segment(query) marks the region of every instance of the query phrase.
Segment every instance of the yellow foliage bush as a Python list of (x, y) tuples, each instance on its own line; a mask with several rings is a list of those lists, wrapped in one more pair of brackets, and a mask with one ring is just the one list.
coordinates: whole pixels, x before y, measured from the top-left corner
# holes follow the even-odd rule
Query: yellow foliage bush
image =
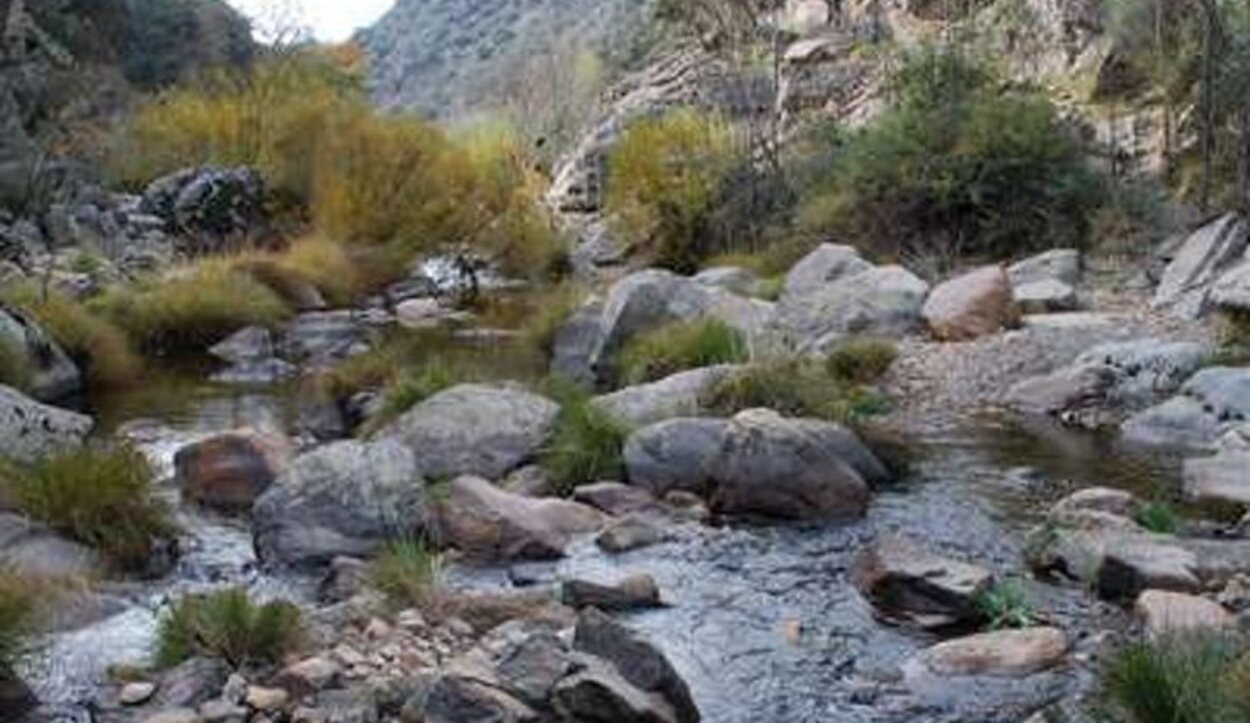
[(641, 120), (625, 131), (610, 157), (606, 204), (616, 233), (636, 250), (643, 252), (654, 263), (681, 271), (693, 271), (710, 250), (701, 247), (706, 237), (706, 224), (715, 206), (722, 182), (733, 164), (732, 139), (727, 125), (718, 118), (683, 109), (660, 117)]

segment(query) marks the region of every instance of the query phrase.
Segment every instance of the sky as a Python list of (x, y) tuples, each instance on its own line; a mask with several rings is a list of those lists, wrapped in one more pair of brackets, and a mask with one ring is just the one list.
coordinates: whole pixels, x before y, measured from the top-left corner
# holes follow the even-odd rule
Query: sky
[(319, 41), (336, 42), (348, 39), (356, 29), (372, 24), (394, 4), (394, 0), (227, 0), (234, 6), (253, 19), (261, 38), (275, 25), (286, 26), (292, 25), (288, 18), (298, 18), (301, 25), (309, 28)]

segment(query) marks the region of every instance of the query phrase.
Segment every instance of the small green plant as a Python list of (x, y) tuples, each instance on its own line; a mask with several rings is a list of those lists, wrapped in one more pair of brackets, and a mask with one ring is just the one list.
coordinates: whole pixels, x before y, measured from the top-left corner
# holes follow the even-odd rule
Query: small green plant
[(158, 667), (168, 668), (197, 655), (221, 659), (236, 669), (280, 662), (284, 655), (298, 647), (302, 637), (300, 611), (294, 604), (280, 601), (256, 604), (242, 588), (231, 588), (207, 593), (188, 595), (175, 602), (160, 623), (155, 661)]
[(657, 380), (681, 371), (719, 364), (746, 362), (750, 355), (742, 334), (720, 320), (705, 319), (691, 322), (681, 322), (663, 326), (635, 337), (621, 350), (617, 358), (619, 377), (625, 384), (637, 384)]
[(135, 351), (126, 333), (108, 320), (92, 312), (81, 303), (61, 293), (41, 290), (31, 284), (23, 284), (4, 291), (3, 298), (32, 316), (63, 349), (85, 370), (92, 385), (99, 387), (120, 387), (134, 384), (143, 378), (143, 361)]
[(849, 386), (831, 377), (819, 362), (799, 357), (781, 357), (766, 360), (729, 374), (715, 384), (703, 394), (701, 405), (715, 415), (729, 416), (745, 409), (761, 407), (769, 408), (787, 416), (817, 418), (846, 423), (889, 410), (889, 401), (877, 393), (858, 387)]
[(156, 280), (134, 286), (113, 289), (94, 302), (93, 308), (124, 330), (146, 351), (167, 352), (206, 347), (247, 325), (273, 326), (290, 316), (291, 311), (276, 293), (250, 276), (218, 263), (205, 263)]
[(1205, 631), (1169, 634), (1128, 645), (1111, 659), (1105, 672), (1104, 685), (1111, 703), (1137, 723), (1241, 723), (1250, 711), (1250, 693), (1243, 687), (1247, 652), (1246, 640), (1237, 634)]
[(622, 450), (629, 431), (628, 426), (594, 404), (589, 395), (571, 383), (551, 382), (547, 384), (550, 395), (561, 402), (561, 411), (553, 434), (540, 460), (554, 487), (560, 494), (569, 494), (577, 485), (620, 477), (623, 468)]
[(0, 481), (20, 511), (85, 544), (100, 549), (120, 568), (139, 571), (145, 566), (159, 543), (172, 537), (176, 532), (167, 509), (153, 494), (154, 474), (144, 455), (127, 445), (109, 449), (85, 447), (50, 457), (28, 467), (6, 462), (0, 469)]
[(1031, 627), (1036, 624), (1038, 617), (1019, 582), (1012, 579), (996, 583), (977, 598), (977, 608), (991, 630)]
[(434, 357), (415, 369), (402, 373), (384, 389), (382, 407), (365, 425), (362, 431), (366, 435), (371, 434), (403, 414), (421, 402), (437, 393), (453, 386), (464, 380), (454, 371), (452, 366)]
[(830, 376), (842, 383), (853, 385), (871, 384), (881, 378), (891, 367), (898, 355), (897, 347), (888, 341), (866, 338), (853, 338), (840, 344), (829, 353), (826, 359), (826, 368)]
[(374, 587), (384, 594), (396, 608), (425, 607), (430, 604), (437, 593), (442, 566), (442, 555), (423, 539), (406, 539), (389, 543), (373, 561), (370, 568), (370, 579)]
[(36, 598), (23, 576), (15, 570), (0, 565), (0, 675), (12, 667), (26, 650), (34, 619), (36, 608)]
[(1154, 501), (1145, 504), (1135, 513), (1134, 520), (1146, 530), (1159, 534), (1176, 534), (1182, 527), (1183, 521), (1175, 509), (1166, 502)]

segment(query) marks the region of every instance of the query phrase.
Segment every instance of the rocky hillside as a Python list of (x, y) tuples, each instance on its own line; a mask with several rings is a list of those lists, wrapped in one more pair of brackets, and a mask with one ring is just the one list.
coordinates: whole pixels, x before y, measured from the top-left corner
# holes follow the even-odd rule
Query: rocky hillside
[(359, 38), (371, 56), (372, 82), (378, 102), (387, 107), (417, 110), (442, 118), (492, 106), (509, 82), (509, 67), (521, 59), (558, 48), (577, 47), (591, 51), (623, 53), (637, 36), (647, 0), (399, 0), (392, 10)]

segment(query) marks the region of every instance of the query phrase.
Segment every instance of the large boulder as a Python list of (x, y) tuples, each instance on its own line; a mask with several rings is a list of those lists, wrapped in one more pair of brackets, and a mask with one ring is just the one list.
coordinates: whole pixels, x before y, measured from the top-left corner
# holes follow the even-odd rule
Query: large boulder
[(229, 169), (206, 166), (185, 169), (155, 180), (145, 190), (140, 208), (143, 212), (165, 220), (168, 231), (178, 234), (193, 244), (191, 250), (197, 252), (214, 252), (224, 250), (228, 243), (256, 232), (264, 218), (265, 187), (261, 175), (254, 170), (244, 167)]
[(890, 537), (877, 542), (860, 554), (856, 562), (852, 578), (859, 591), (887, 618), (908, 621), (927, 628), (937, 628), (960, 622), (972, 622), (980, 616), (979, 599), (991, 587), (993, 574), (984, 568), (938, 555), (904, 538)]
[(92, 418), (86, 416), (40, 403), (9, 387), (0, 385), (0, 456), (22, 462), (33, 462), (56, 451), (80, 445), (93, 426)]
[(82, 389), (82, 377), (77, 367), (62, 348), (32, 319), (19, 311), (0, 306), (0, 348), (0, 353), (14, 354), (29, 376), (24, 382), (26, 388), (33, 397), (45, 401), (53, 401), (72, 395)]
[[(585, 317), (577, 316), (569, 323), (578, 324), (579, 334), (560, 332), (557, 336), (557, 351), (564, 345), (577, 348), (586, 355), (579, 360), (566, 353), (557, 355), (559, 369), (572, 372), (573, 378), (588, 378), (601, 382), (613, 380), (615, 355), (629, 340), (642, 333), (670, 323), (695, 321), (701, 319), (717, 319), (750, 338), (763, 333), (772, 317), (772, 304), (746, 298), (661, 269), (647, 269), (630, 275), (616, 282), (610, 289), (598, 315), (597, 328), (591, 330)], [(574, 340), (592, 334), (594, 342), (585, 339), (579, 344)]]
[(1164, 271), (1153, 302), (1156, 308), (1167, 308), (1182, 318), (1197, 319), (1210, 309), (1212, 288), (1220, 278), (1243, 261), (1250, 242), (1250, 222), (1235, 214), (1229, 214), (1213, 221), (1190, 235), (1182, 244)]
[(1017, 630), (1005, 630), (978, 634), (939, 643), (920, 652), (903, 666), (911, 674), (926, 673), (940, 677), (987, 676), (1021, 678), (1061, 665), (1066, 659), (1069, 646), (1067, 637), (1060, 629), (1043, 627)]
[(675, 489), (705, 495), (713, 508), (726, 513), (795, 519), (854, 518), (863, 514), (868, 502), (870, 485), (889, 476), (883, 465), (850, 431), (840, 425), (814, 420), (785, 418), (769, 410), (747, 410), (730, 419), (674, 419), (636, 431), (626, 443), (624, 454), (629, 482), (662, 496)]
[(1179, 395), (1163, 403), (1135, 415), (1124, 423), (1123, 431), (1126, 438), (1137, 443), (1205, 450), (1214, 449), (1222, 436), (1250, 419), (1250, 368), (1210, 367), (1197, 373), (1181, 386)]
[(289, 441), (279, 434), (242, 430), (214, 436), (183, 447), (174, 456), (175, 478), (184, 498), (221, 512), (236, 513), (249, 511), (258, 496), (268, 488), (289, 462), (293, 452)]
[(414, 453), (392, 439), (373, 442), (345, 441), (331, 444), (296, 457), (268, 490), (258, 498), (253, 508), (255, 545), (262, 560), (268, 564), (299, 565), (329, 564), (336, 556), (367, 556), (388, 540), (413, 537), (425, 531), (427, 523), (426, 493)]
[(595, 509), (579, 503), (553, 498), (532, 498), (507, 492), (480, 478), (464, 476), (452, 481), (446, 494), (439, 504), (439, 534), (442, 541), (477, 559), (488, 561), (559, 558), (574, 535), (598, 531), (607, 519)]
[(844, 247), (827, 246), (818, 249), (797, 265), (787, 278), (786, 288), (777, 306), (776, 327), (788, 344), (801, 350), (824, 349), (843, 337), (858, 334), (886, 336), (905, 334), (919, 328), (921, 317), (920, 312), (929, 291), (927, 283), (899, 266), (874, 267)]
[(655, 382), (628, 387), (596, 398), (593, 402), (596, 406), (620, 421), (633, 427), (642, 426), (673, 418), (697, 416), (703, 412), (703, 401), (708, 391), (741, 367), (734, 365), (719, 365), (680, 372)]
[(419, 403), (384, 430), (383, 435), (401, 442), (415, 453), (422, 473), (431, 478), (479, 475), (495, 481), (533, 459), (545, 444), (553, 429), (560, 410), (557, 404), (546, 398), (514, 387), (465, 384), (447, 389)]
[(1014, 323), (1016, 316), (1011, 287), (1006, 271), (1000, 266), (990, 266), (973, 271), (940, 284), (932, 291), (922, 309), (922, 314), (936, 338), (947, 341), (964, 341), (994, 333)]
[(611, 663), (625, 680), (640, 690), (661, 696), (673, 710), (675, 723), (697, 723), (701, 716), (685, 682), (662, 653), (638, 634), (626, 628), (598, 610), (591, 608), (581, 611), (574, 633), (573, 649)]

